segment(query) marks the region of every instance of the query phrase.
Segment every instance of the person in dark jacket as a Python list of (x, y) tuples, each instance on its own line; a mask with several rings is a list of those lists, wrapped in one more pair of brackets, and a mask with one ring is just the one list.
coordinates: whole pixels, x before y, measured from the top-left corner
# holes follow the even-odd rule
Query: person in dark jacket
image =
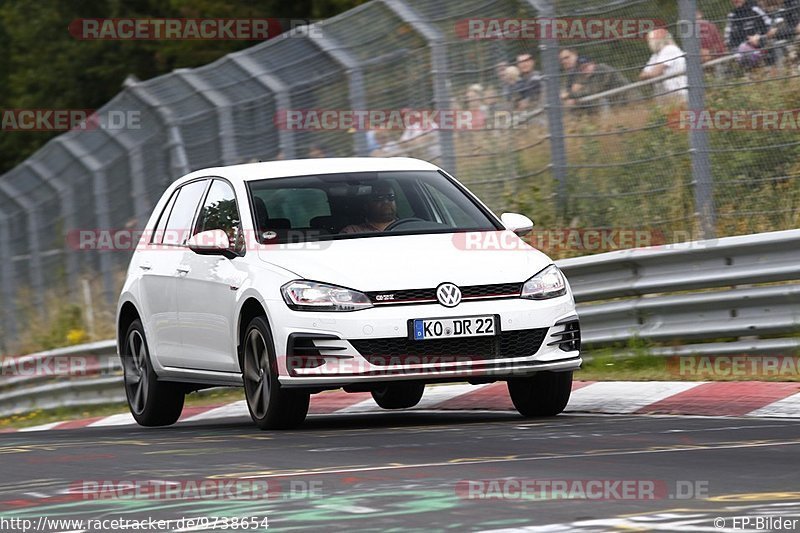
[(800, 0), (765, 0), (763, 6), (767, 15), (771, 20), (771, 28), (775, 29), (775, 39), (779, 41), (791, 41), (796, 37), (800, 29)]
[[(578, 67), (578, 73), (566, 93), (564, 100), (565, 105), (573, 106), (578, 104), (577, 100), (583, 97), (604, 92), (621, 87), (630, 83), (618, 70), (608, 65), (585, 59)], [(631, 93), (619, 93), (604, 100), (608, 104), (625, 102), (627, 98), (631, 97)], [(598, 106), (597, 102), (586, 107)]]
[(768, 38), (772, 38), (778, 31), (774, 28), (770, 28), (771, 20), (763, 9), (753, 0), (731, 0), (734, 8), (727, 16), (727, 24), (725, 30), (725, 39), (728, 49), (732, 52), (738, 52), (740, 46), (744, 43), (755, 49), (762, 48)]

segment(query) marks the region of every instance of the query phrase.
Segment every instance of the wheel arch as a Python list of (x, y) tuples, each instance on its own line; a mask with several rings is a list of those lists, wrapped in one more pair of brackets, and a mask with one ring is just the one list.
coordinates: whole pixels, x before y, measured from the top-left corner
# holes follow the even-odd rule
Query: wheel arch
[(241, 347), (246, 331), (246, 328), (253, 319), (260, 316), (267, 320), (268, 325), (270, 322), (265, 307), (255, 296), (250, 296), (245, 299), (238, 314), (238, 320), (236, 332), (236, 345), (238, 360), (239, 360), (240, 370), (243, 368), (242, 361), (243, 353)]
[(117, 351), (120, 356), (122, 353), (122, 348), (124, 344), (124, 338), (130, 325), (136, 320), (141, 319), (141, 315), (135, 305), (131, 301), (127, 301), (121, 305), (118, 315), (117, 322)]

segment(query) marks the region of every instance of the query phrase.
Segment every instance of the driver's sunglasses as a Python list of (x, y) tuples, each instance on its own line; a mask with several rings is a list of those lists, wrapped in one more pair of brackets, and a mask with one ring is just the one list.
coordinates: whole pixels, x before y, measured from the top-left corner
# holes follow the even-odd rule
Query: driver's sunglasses
[(395, 201), (396, 197), (396, 193), (389, 193), (387, 194), (375, 194), (371, 196), (372, 201), (377, 202), (382, 202), (384, 201), (391, 202)]

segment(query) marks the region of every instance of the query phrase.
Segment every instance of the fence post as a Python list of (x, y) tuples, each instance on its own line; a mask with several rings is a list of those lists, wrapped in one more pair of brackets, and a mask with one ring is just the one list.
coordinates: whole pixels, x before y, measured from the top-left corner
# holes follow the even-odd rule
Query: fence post
[[(551, 154), (551, 166), (554, 178), (557, 182), (557, 196), (559, 212), (562, 216), (566, 215), (568, 202), (567, 171), (567, 162), (564, 133), (563, 118), (563, 110), (560, 95), (560, 83), (559, 44), (556, 38), (545, 36), (539, 44), (540, 56), (542, 62), (545, 98), (545, 108), (547, 115)], [(553, 0), (528, 0), (529, 4), (537, 11), (540, 18), (552, 19), (556, 17)]]
[[(242, 52), (229, 54), (229, 58), (275, 96), (276, 111), (283, 110), (289, 110), (291, 106), (289, 95), (289, 87), (281, 80), (276, 76), (268, 72), (260, 64), (247, 54)], [(293, 132), (285, 128), (281, 128), (278, 133), (279, 137), (279, 145), (285, 159), (293, 159), (295, 156), (295, 149)]]
[[(384, 4), (402, 20), (409, 25), (427, 41), (431, 55), (431, 71), (434, 93), (434, 107), (437, 112), (447, 112), (451, 107), (451, 99), (447, 75), (449, 74), (446, 42), (443, 34), (433, 24), (426, 22), (424, 18), (408, 5), (401, 0), (383, 0)], [(438, 129), (439, 146), (441, 155), (440, 166), (451, 174), (456, 174), (456, 163), (453, 130), (449, 129)]]
[(190, 69), (179, 69), (173, 72), (213, 106), (217, 115), (219, 131), (217, 132), (222, 159), (222, 164), (227, 165), (241, 163), (235, 142), (236, 136), (231, 111), (231, 102), (226, 95), (212, 87), (194, 71)]
[(60, 198), (61, 216), (64, 223), (64, 238), (63, 247), (65, 259), (68, 289), (73, 296), (77, 295), (78, 263), (75, 250), (70, 250), (66, 240), (68, 230), (77, 228), (74, 219), (77, 209), (73, 189), (57, 178), (53, 172), (40, 161), (30, 157), (23, 164), (53, 189)]
[[(30, 260), (31, 286), (33, 293), (34, 303), (41, 314), (43, 313), (44, 295), (44, 284), (41, 255), (42, 250), (39, 239), (39, 210), (37, 205), (20, 193), (6, 180), (0, 180), (0, 190), (5, 194), (14, 202), (26, 213), (27, 221), (28, 248)], [(8, 261), (13, 260), (9, 254)]]
[(17, 328), (16, 319), (16, 300), (14, 296), (13, 263), (10, 242), (10, 235), (8, 223), (8, 217), (0, 213), (0, 257), (4, 258), (0, 263), (0, 290), (2, 294), (3, 303), (2, 307), (4, 330), (3, 340), (0, 344), (0, 348), (4, 351), (9, 349), (10, 340), (16, 337)]
[[(707, 132), (701, 128), (692, 128), (689, 132), (689, 146), (691, 157), (696, 210), (700, 231), (699, 239), (711, 239), (716, 237), (716, 217), (713, 192), (713, 182), (709, 154), (709, 145)], [(688, 109), (698, 112), (704, 109), (705, 85), (700, 53), (699, 37), (695, 20), (696, 0), (679, 0), (679, 19), (677, 28), (689, 30), (681, 32), (683, 48), (686, 55), (688, 90)]]
[[(109, 205), (107, 187), (107, 177), (101, 163), (94, 155), (87, 153), (74, 137), (67, 135), (61, 135), (53, 141), (58, 143), (80, 164), (92, 175), (92, 191), (95, 202), (95, 220), (99, 230), (110, 231)], [(100, 267), (103, 278), (103, 285), (106, 301), (110, 304), (114, 304), (116, 299), (113, 275), (113, 267), (108, 250), (98, 250)]]
[(168, 142), (168, 149), (170, 153), (170, 162), (174, 175), (168, 176), (165, 185), (169, 185), (176, 178), (189, 173), (190, 168), (181, 132), (177, 124), (171, 111), (167, 108), (162, 106), (159, 101), (144, 88), (141, 83), (129, 77), (123, 84), (131, 93), (136, 98), (154, 111), (161, 119), (164, 127), (167, 132)]
[(119, 130), (116, 135), (109, 135), (110, 139), (118, 143), (127, 154), (128, 159), (131, 184), (131, 199), (134, 207), (133, 212), (137, 225), (136, 229), (143, 229), (150, 215), (152, 205), (148, 202), (145, 178), (144, 156), (141, 144), (137, 143), (126, 130)]
[[(367, 108), (364, 87), (363, 72), (358, 61), (340, 45), (328, 37), (318, 36), (312, 37), (308, 34), (307, 38), (342, 67), (348, 78), (349, 102), (352, 110), (363, 110)], [(369, 155), (365, 131), (357, 129), (354, 134), (354, 155), (363, 156)]]

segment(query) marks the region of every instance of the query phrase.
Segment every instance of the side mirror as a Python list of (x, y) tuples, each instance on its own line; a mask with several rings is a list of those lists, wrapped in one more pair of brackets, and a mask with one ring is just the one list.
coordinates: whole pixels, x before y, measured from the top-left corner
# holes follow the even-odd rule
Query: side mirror
[(188, 248), (199, 255), (221, 255), (230, 259), (238, 255), (231, 248), (230, 241), (227, 234), (222, 229), (215, 229), (198, 233), (190, 238), (187, 242)]
[(519, 236), (523, 236), (532, 231), (534, 224), (532, 220), (525, 216), (520, 214), (507, 212), (501, 215), (501, 221), (507, 229), (512, 231)]

